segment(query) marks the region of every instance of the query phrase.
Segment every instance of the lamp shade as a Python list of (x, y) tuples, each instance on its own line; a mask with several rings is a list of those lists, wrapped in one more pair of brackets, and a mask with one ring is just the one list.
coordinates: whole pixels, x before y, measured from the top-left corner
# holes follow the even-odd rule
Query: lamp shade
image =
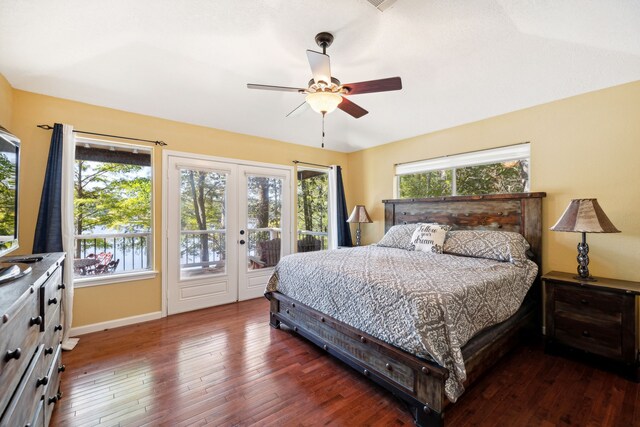
[(350, 216), (347, 220), (347, 222), (352, 223), (371, 223), (372, 221), (369, 216), (366, 209), (363, 205), (356, 205), (353, 210)]
[(560, 218), (554, 226), (549, 229), (553, 231), (593, 233), (615, 233), (620, 232), (612, 223), (602, 209), (596, 199), (573, 199)]
[(309, 93), (305, 98), (306, 102), (310, 105), (313, 110), (321, 114), (333, 112), (342, 101), (342, 97), (340, 94), (328, 91), (321, 91), (317, 92)]

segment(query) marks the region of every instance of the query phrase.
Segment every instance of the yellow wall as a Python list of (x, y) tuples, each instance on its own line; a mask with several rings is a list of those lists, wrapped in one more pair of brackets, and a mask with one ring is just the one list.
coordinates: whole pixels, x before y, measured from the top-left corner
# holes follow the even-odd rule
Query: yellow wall
[(564, 233), (547, 231), (562, 214), (571, 198), (595, 197), (622, 234), (589, 234), (587, 238), (590, 248), (591, 274), (622, 279), (640, 281), (640, 222), (638, 218), (640, 205), (640, 81), (566, 99), (353, 153), (349, 155), (348, 185), (351, 203), (364, 204), (370, 212), (374, 223), (362, 225), (364, 243), (379, 241), (384, 231), (383, 199), (393, 198), (394, 164), (531, 141), (531, 191), (545, 191), (547, 195), (543, 202), (543, 271), (560, 270), (573, 272), (576, 267), (576, 245), (580, 237), (578, 233)]
[(5, 78), (0, 73), (0, 126), (1, 126), (11, 131), (11, 124), (13, 101), (13, 89)]
[[(69, 123), (77, 129), (164, 141), (169, 144), (167, 149), (230, 158), (288, 165), (293, 159), (323, 164), (338, 164), (343, 166), (345, 175), (348, 175), (347, 154), (281, 142), (125, 112), (17, 90), (13, 90), (13, 119), (11, 129), (22, 141), (20, 208), (20, 241), (22, 253), (28, 253), (31, 249), (47, 158), (51, 132), (36, 128), (37, 124)], [(75, 289), (74, 327), (153, 312), (161, 310), (161, 276), (154, 279)], [(161, 179), (155, 179), (155, 209), (154, 260), (157, 270), (161, 269)], [(160, 178), (162, 153), (160, 149), (155, 149), (154, 160), (156, 177)]]
[[(365, 204), (375, 223), (362, 225), (364, 243), (376, 242), (382, 235), (384, 215), (381, 200), (393, 197), (394, 163), (404, 162), (530, 141), (532, 153), (531, 166), (532, 191), (546, 191), (548, 195), (544, 201), (543, 226), (547, 230), (560, 215), (572, 197), (597, 197), (605, 211), (622, 234), (588, 235), (591, 252), (591, 269), (593, 274), (640, 281), (640, 270), (633, 268), (640, 258), (640, 222), (634, 217), (640, 210), (640, 162), (640, 82), (633, 83), (598, 91), (461, 126), (349, 154), (345, 154), (171, 121), (15, 90), (0, 76), (0, 123), (22, 139), (20, 238), (22, 254), (31, 248), (51, 133), (36, 128), (36, 124), (60, 122), (72, 124), (79, 129), (165, 140), (169, 145), (167, 149), (224, 157), (290, 165), (293, 159), (318, 163), (343, 165), (349, 209), (356, 203)], [(158, 311), (161, 307), (161, 276), (154, 279), (76, 289), (74, 327)], [(545, 232), (543, 236), (544, 270), (574, 270), (578, 234)], [(156, 182), (155, 217), (155, 264), (160, 270), (161, 182), (158, 178)], [(155, 149), (154, 164), (160, 174), (161, 150)]]

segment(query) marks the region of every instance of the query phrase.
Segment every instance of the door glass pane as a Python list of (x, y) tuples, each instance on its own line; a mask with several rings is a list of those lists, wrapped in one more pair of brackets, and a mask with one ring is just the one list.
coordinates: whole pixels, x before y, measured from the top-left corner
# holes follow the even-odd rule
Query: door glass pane
[(275, 266), (280, 259), (281, 251), (281, 220), (283, 179), (265, 176), (247, 175), (247, 225), (246, 246), (248, 261), (247, 269), (253, 270)]
[(180, 279), (205, 275), (226, 274), (226, 208), (228, 175), (222, 172), (204, 171), (185, 169), (181, 169), (180, 176), (180, 221), (181, 225), (180, 238)]
[(307, 252), (320, 250), (328, 248), (328, 211), (329, 207), (328, 198), (329, 188), (327, 172), (314, 170), (303, 170), (299, 169), (297, 175), (298, 180), (297, 197), (298, 211), (297, 252)]

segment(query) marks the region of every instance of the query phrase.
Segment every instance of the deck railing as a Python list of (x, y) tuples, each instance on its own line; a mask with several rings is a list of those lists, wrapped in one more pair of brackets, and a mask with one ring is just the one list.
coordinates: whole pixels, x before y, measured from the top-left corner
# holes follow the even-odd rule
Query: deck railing
[[(140, 233), (115, 233), (75, 235), (74, 269), (76, 276), (84, 276), (92, 274), (109, 274), (145, 270), (151, 268), (152, 240), (150, 231)], [(111, 259), (116, 268), (110, 269), (100, 267), (96, 268), (97, 264), (91, 264), (91, 260), (97, 260), (101, 253), (111, 254)]]

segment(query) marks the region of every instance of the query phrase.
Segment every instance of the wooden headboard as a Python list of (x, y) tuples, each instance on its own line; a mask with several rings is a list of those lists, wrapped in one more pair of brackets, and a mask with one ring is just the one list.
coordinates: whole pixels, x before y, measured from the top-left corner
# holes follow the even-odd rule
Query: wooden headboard
[(383, 200), (385, 207), (385, 233), (392, 225), (422, 222), (435, 222), (441, 224), (453, 225), (457, 229), (476, 229), (510, 231), (522, 234), (530, 244), (531, 250), (535, 257), (534, 261), (541, 267), (542, 207), (542, 198), (547, 195), (543, 191), (534, 193), (519, 193), (472, 196), (457, 196), (415, 199), (403, 199)]

